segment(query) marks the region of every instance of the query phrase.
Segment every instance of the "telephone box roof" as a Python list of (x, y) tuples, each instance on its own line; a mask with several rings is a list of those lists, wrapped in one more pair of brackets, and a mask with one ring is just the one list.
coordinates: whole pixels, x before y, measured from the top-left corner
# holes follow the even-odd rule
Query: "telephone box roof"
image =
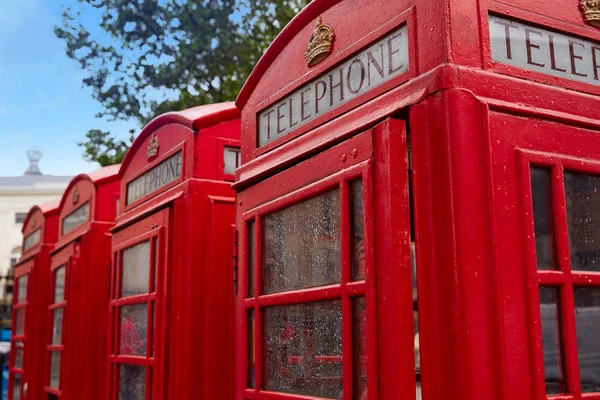
[(235, 102), (236, 106), (241, 110), (244, 108), (252, 93), (271, 64), (277, 57), (304, 27), (315, 22), (313, 21), (324, 12), (343, 0), (313, 0), (292, 19), (282, 30), (267, 49), (254, 68), (241, 90)]
[(62, 208), (71, 190), (76, 183), (83, 180), (87, 180), (93, 183), (96, 187), (101, 184), (107, 181), (112, 181), (118, 179), (118, 175), (120, 168), (121, 163), (115, 165), (107, 166), (91, 172), (87, 173), (83, 173), (78, 175), (73, 178), (67, 187), (62, 198), (60, 202), (60, 208)]
[(222, 122), (236, 119), (240, 117), (240, 112), (233, 102), (224, 102), (199, 106), (175, 112), (168, 112), (157, 117), (146, 125), (134, 141), (131, 147), (127, 153), (121, 165), (120, 174), (122, 175), (126, 170), (132, 159), (146, 139), (155, 131), (162, 126), (170, 124), (179, 124), (187, 127), (193, 130), (200, 130)]
[(115, 165), (107, 166), (91, 172), (83, 174), (77, 175), (83, 178), (87, 177), (87, 178), (96, 184), (102, 183), (103, 180), (109, 179), (115, 176), (118, 172), (120, 168), (120, 163)]
[(21, 230), (23, 233), (28, 226), (31, 217), (36, 211), (40, 211), (45, 217), (47, 217), (52, 214), (58, 213), (59, 207), (60, 207), (61, 199), (57, 199), (49, 201), (40, 204), (32, 206), (27, 215), (22, 226)]
[(48, 201), (32, 207), (32, 210), (37, 207), (40, 211), (44, 214), (52, 213), (57, 211), (60, 205), (60, 199), (56, 199), (54, 200)]

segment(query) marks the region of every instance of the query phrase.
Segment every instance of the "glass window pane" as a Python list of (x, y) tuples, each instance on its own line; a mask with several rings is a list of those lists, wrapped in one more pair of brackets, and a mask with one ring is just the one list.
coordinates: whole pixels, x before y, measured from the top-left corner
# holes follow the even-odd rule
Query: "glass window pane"
[(111, 270), (111, 282), (110, 293), (111, 299), (116, 299), (114, 298), (118, 297), (116, 293), (117, 289), (117, 283), (116, 278), (115, 280), (116, 275), (120, 269), (119, 264), (120, 260), (118, 251), (113, 254), (113, 267)]
[(62, 235), (66, 235), (74, 230), (78, 227), (86, 222), (90, 220), (90, 204), (88, 200), (87, 202), (82, 205), (78, 208), (65, 217), (62, 221), (61, 227), (62, 231)]
[(349, 187), (350, 191), (351, 217), (351, 236), (352, 276), (353, 280), (360, 280), (365, 279), (365, 262), (364, 239), (364, 213), (363, 196), (362, 192), (363, 188), (362, 180), (351, 182)]
[(55, 270), (55, 284), (54, 299), (54, 303), (58, 303), (64, 300), (65, 279), (66, 267), (62, 266)]
[[(415, 360), (415, 372), (420, 374), (420, 342), (418, 322), (418, 311), (413, 311), (413, 329), (414, 335), (413, 344), (413, 348)], [(415, 308), (415, 304), (413, 302), (413, 308)]]
[(15, 368), (23, 368), (23, 360), (24, 346), (23, 342), (17, 341), (14, 344), (14, 350), (15, 354), (14, 365)]
[(366, 343), (367, 339), (366, 324), (366, 302), (364, 297), (352, 299), (353, 307), (353, 345), (354, 379), (353, 398), (357, 400), (367, 400), (367, 347)]
[(149, 289), (149, 273), (150, 251), (150, 242), (146, 241), (128, 248), (122, 252), (122, 283), (121, 296), (123, 297), (147, 293)]
[(415, 242), (411, 242), (410, 245), (411, 266), (412, 270), (411, 276), (412, 278), (412, 293), (413, 301), (417, 301), (418, 297), (417, 275), (416, 262), (416, 251)]
[(156, 328), (157, 321), (156, 320), (157, 316), (156, 311), (156, 303), (155, 301), (151, 303), (152, 315), (152, 338), (150, 346), (151, 348), (151, 352), (150, 356), (153, 357), (155, 356), (155, 344), (157, 341), (156, 337), (157, 333)]
[(571, 268), (573, 270), (600, 271), (600, 190), (600, 178), (595, 176), (566, 172), (564, 179), (565, 185), (568, 229), (569, 233)]
[(50, 387), (57, 389), (59, 389), (60, 379), (60, 371), (61, 357), (61, 353), (56, 351), (51, 351), (50, 370)]
[(551, 192), (551, 177), (550, 170), (541, 168), (531, 168), (531, 181), (533, 210), (537, 265), (538, 270), (554, 270), (558, 267), (556, 261), (554, 247), (553, 216)]
[(341, 300), (336, 300), (287, 306), (268, 307), (264, 309), (264, 385), (266, 390), (338, 399), (342, 399), (342, 371)]
[(578, 353), (580, 373), (581, 387), (581, 392), (600, 392), (600, 340), (598, 339), (600, 336), (600, 288), (595, 288), (575, 287), (574, 292)]
[(41, 237), (41, 229), (37, 229), (25, 237), (23, 243), (23, 252), (30, 249), (36, 245), (39, 244)]
[(15, 374), (13, 378), (13, 386), (12, 390), (13, 396), (12, 395), (13, 400), (20, 400), (21, 398), (21, 376), (16, 374)]
[(52, 344), (62, 344), (62, 336), (63, 314), (63, 308), (58, 308), (53, 311), (53, 315), (52, 338)]
[(256, 362), (255, 329), (255, 311), (251, 309), (248, 313), (248, 388), (255, 388), (256, 376)]
[(340, 218), (339, 187), (319, 196), (264, 217), (263, 222), (263, 293), (268, 294), (310, 287), (332, 284), (340, 281), (340, 237), (339, 222)]
[(255, 250), (256, 242), (256, 238), (255, 221), (253, 220), (248, 223), (247, 229), (248, 233), (248, 258), (247, 262), (248, 266), (248, 297), (254, 297), (255, 293), (255, 258), (256, 254)]
[(24, 333), (25, 319), (25, 308), (21, 308), (16, 311), (15, 316), (16, 321), (15, 324), (16, 328), (15, 329), (15, 334), (18, 335), (23, 335)]
[(154, 282), (153, 290), (156, 292), (158, 291), (158, 250), (159, 252), (158, 245), (158, 238), (154, 236), (153, 241), (153, 246), (154, 250), (153, 257)]
[(565, 393), (565, 387), (562, 357), (562, 341), (560, 327), (559, 289), (554, 287), (540, 287), (539, 291), (543, 348), (544, 358), (544, 365), (546, 385), (546, 392), (550, 394)]
[(121, 364), (123, 365), (119, 365), (119, 400), (145, 400), (146, 382), (145, 384), (146, 376), (146, 369), (144, 366)]
[(146, 356), (146, 351), (148, 320), (148, 307), (147, 303), (124, 306), (120, 307), (120, 334), (119, 353), (125, 355), (133, 355)]
[(21, 276), (18, 280), (18, 298), (17, 302), (20, 303), (26, 301), (27, 295), (28, 274), (23, 276)]

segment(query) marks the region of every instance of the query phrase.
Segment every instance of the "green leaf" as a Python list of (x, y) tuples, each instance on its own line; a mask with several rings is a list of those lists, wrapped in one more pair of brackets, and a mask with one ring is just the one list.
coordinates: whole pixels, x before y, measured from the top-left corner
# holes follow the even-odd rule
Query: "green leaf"
[[(61, 25), (55, 27), (55, 35), (65, 42), (67, 56), (74, 60), (87, 75), (82, 83), (92, 90), (92, 95), (103, 107), (98, 116), (110, 120), (123, 120), (136, 121), (140, 127), (161, 113), (180, 110), (204, 104), (234, 100), (257, 61), (279, 32), (310, 0), (79, 0), (80, 9), (65, 8)], [(125, 141), (118, 141), (108, 132), (90, 130), (82, 144), (85, 159), (106, 165), (120, 161), (129, 144)]]

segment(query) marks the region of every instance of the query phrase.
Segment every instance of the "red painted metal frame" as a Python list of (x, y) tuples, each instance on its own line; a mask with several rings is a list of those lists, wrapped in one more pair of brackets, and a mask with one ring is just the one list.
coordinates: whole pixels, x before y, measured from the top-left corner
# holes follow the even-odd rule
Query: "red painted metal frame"
[[(390, 120), (379, 126), (239, 193), (238, 229), (241, 233), (240, 274), (240, 286), (237, 317), (237, 360), (236, 399), (307, 399), (312, 397), (293, 394), (269, 392), (263, 389), (262, 308), (266, 306), (303, 303), (341, 298), (342, 302), (342, 355), (344, 400), (353, 398), (352, 306), (350, 299), (357, 296), (367, 296), (367, 384), (370, 398), (393, 398), (415, 392), (412, 323), (409, 330), (390, 331), (383, 321), (392, 315), (412, 321), (412, 290), (410, 286), (410, 253), (408, 239), (408, 185), (405, 131), (403, 121)], [(339, 284), (261, 296), (262, 272), (262, 216), (278, 211), (336, 187), (340, 187), (341, 280)], [(366, 281), (350, 282), (350, 204), (348, 183), (359, 178), (363, 180), (365, 225)], [(375, 229), (381, 216), (374, 214), (374, 203), (387, 204), (399, 204), (398, 213), (386, 214), (398, 227), (397, 248), (388, 248), (382, 239), (383, 229)], [(257, 373), (254, 388), (246, 389), (248, 373), (248, 357), (239, 357), (248, 353), (248, 310), (254, 310), (256, 325), (254, 335)], [(248, 298), (248, 225), (255, 220), (255, 296)], [(378, 380), (379, 368), (389, 371), (390, 366), (381, 355), (387, 353), (393, 361), (395, 373), (403, 372), (403, 377), (392, 382)], [(396, 260), (407, 268), (399, 268), (391, 260)], [(377, 166), (380, 162), (382, 167), (373, 168), (373, 156)], [(390, 157), (393, 152), (404, 157)], [(395, 182), (392, 187), (390, 178), (394, 178)]]
[[(277, 199), (244, 214), (244, 227), (251, 220), (255, 220), (256, 238), (262, 238), (262, 216), (270, 214), (335, 188), (340, 188), (340, 198), (341, 270), (341, 284), (267, 295), (261, 295), (262, 281), (262, 261), (261, 252), (256, 248), (255, 291), (256, 297), (243, 300), (244, 311), (239, 314), (246, 314), (248, 309), (255, 309), (256, 327), (255, 337), (257, 374), (256, 389), (246, 389), (246, 398), (255, 399), (268, 398), (273, 395), (261, 389), (263, 384), (262, 339), (263, 335), (262, 312), (263, 307), (288, 304), (293, 304), (338, 299), (342, 299), (342, 361), (344, 373), (343, 385), (346, 398), (352, 398), (352, 384), (352, 307), (351, 298), (366, 296), (368, 304), (374, 304), (374, 267), (372, 258), (367, 258), (366, 267), (366, 281), (351, 282), (350, 259), (350, 206), (348, 182), (359, 179), (363, 179), (365, 188), (371, 187), (372, 168), (368, 160), (362, 163), (334, 174), (327, 178)], [(376, 338), (374, 307), (370, 307), (367, 315), (370, 338)], [(364, 199), (366, 211), (372, 209), (372, 197), (368, 188)], [(248, 276), (242, 273), (242, 292), (247, 298)], [(368, 360), (376, 360), (375, 347), (372, 343), (369, 347)], [(305, 397), (291, 394), (278, 394), (276, 398), (300, 399)], [(377, 386), (371, 378), (369, 384), (370, 393), (377, 393)], [(376, 376), (376, 372), (369, 368), (368, 378)], [(366, 238), (373, 236), (372, 230), (367, 229), (365, 233)], [(242, 332), (248, 332), (248, 325), (243, 325)], [(242, 335), (242, 342), (247, 343), (247, 338)], [(367, 213), (367, 222), (372, 216)], [(257, 244), (262, 240), (257, 239)]]
[[(122, 361), (153, 366), (154, 399), (215, 398), (232, 398), (233, 355), (233, 238), (230, 227), (234, 221), (235, 198), (229, 181), (234, 178), (224, 173), (224, 146), (239, 147), (239, 112), (231, 102), (204, 106), (159, 116), (144, 128), (125, 157), (119, 173), (121, 180), (121, 213), (113, 230), (113, 265), (111, 279), (111, 302), (109, 362), (106, 369), (112, 374), (107, 387), (111, 399), (118, 399), (118, 387), (115, 364)], [(142, 239), (159, 234), (159, 290), (154, 294), (117, 300), (113, 296), (119, 284), (116, 266), (122, 250), (133, 243), (132, 238)], [(115, 308), (124, 302), (151, 301), (155, 300), (158, 307), (154, 341), (156, 354), (153, 360), (117, 355), (119, 327)], [(126, 206), (127, 184), (155, 166), (180, 148), (184, 152), (181, 177)], [(158, 155), (148, 159), (146, 150), (153, 137), (159, 141)]]
[[(31, 208), (24, 222), (22, 231), (24, 239), (36, 230), (40, 229), (40, 238), (39, 243), (22, 252), (21, 259), (15, 267), (15, 279), (28, 275), (28, 290), (26, 302), (21, 305), (26, 307), (25, 337), (27, 342), (24, 349), (22, 374), (22, 386), (27, 382), (27, 400), (41, 400), (43, 392), (42, 379), (43, 381), (44, 366), (39, 357), (45, 350), (45, 340), (44, 329), (46, 322), (46, 295), (48, 288), (48, 276), (50, 269), (50, 252), (56, 242), (58, 234), (58, 201), (52, 201)], [(12, 400), (13, 396), (14, 366), (15, 351), (11, 351), (9, 366), (10, 375), (8, 385), (8, 398)], [(14, 333), (16, 320), (14, 313), (18, 300), (18, 292), (13, 298), (13, 331)], [(19, 336), (13, 336), (12, 345)]]
[[(145, 399), (158, 398), (163, 398), (164, 394), (163, 383), (161, 379), (164, 375), (164, 370), (156, 360), (163, 360), (165, 346), (155, 339), (155, 329), (164, 329), (164, 324), (156, 324), (155, 319), (161, 321), (165, 318), (166, 300), (168, 293), (168, 285), (165, 270), (165, 251), (166, 245), (165, 226), (169, 226), (169, 210), (163, 210), (146, 219), (141, 223), (141, 227), (146, 228), (150, 224), (150, 230), (140, 229), (140, 225), (133, 225), (118, 233), (114, 240), (119, 241), (121, 235), (128, 239), (113, 247), (113, 267), (111, 275), (111, 288), (110, 313), (111, 328), (120, 326), (119, 322), (121, 306), (147, 303), (147, 324), (146, 357), (137, 356), (119, 355), (120, 329), (112, 329), (111, 335), (109, 357), (109, 376), (112, 376), (110, 392), (112, 398), (118, 398), (119, 389), (117, 378), (119, 365), (126, 364), (146, 366), (146, 387), (152, 389), (146, 392)], [(120, 275), (122, 263), (122, 254), (125, 249), (146, 241), (150, 242), (149, 251), (149, 263), (148, 273), (149, 293), (132, 296), (121, 297), (122, 276)], [(159, 333), (157, 337), (165, 337), (164, 331)]]
[[(138, 207), (149, 200), (174, 187), (188, 179), (197, 178), (219, 180), (225, 177), (221, 172), (223, 155), (217, 154), (221, 143), (239, 146), (239, 112), (232, 103), (218, 103), (165, 114), (157, 117), (144, 128), (124, 158), (120, 171), (121, 189), (120, 209), (126, 212)], [(126, 203), (127, 184), (168, 157), (168, 154), (174, 154), (180, 145), (183, 152), (181, 177), (156, 191), (137, 200), (131, 204)], [(145, 156), (147, 147), (154, 136), (161, 137), (159, 141), (158, 155), (150, 160)]]
[[(598, 106), (599, 87), (507, 66), (491, 61), (488, 15), (493, 14), (600, 43), (600, 31), (585, 24), (577, 2), (526, 0), (497, 1), (489, 0), (390, 1), (376, 0), (314, 0), (279, 34), (259, 62), (236, 101), (242, 112), (242, 167), (238, 169), (235, 187), (239, 193), (238, 229), (245, 238), (239, 214), (258, 206), (268, 192), (274, 198), (291, 191), (296, 179), (280, 180), (281, 171), (292, 171), (305, 160), (309, 160), (395, 114), (408, 116), (413, 157), (416, 254), (418, 270), (419, 322), (422, 388), (424, 399), (546, 399), (539, 343), (539, 282), (565, 285), (560, 273), (537, 273), (532, 266), (531, 221), (523, 219), (530, 213), (528, 175), (523, 172), (516, 149), (537, 154), (559, 154), (560, 164), (579, 156), (589, 172), (600, 157)], [(409, 13), (409, 56), (411, 60), (410, 78), (387, 87), (385, 92), (367, 94), (350, 107), (337, 110), (312, 125), (257, 150), (256, 115), (260, 110), (330, 69), (344, 58), (344, 49), (360, 49), (364, 39), (403, 13)], [(318, 16), (336, 32), (333, 53), (318, 66), (307, 68), (302, 55)], [(387, 212), (408, 212), (394, 201), (376, 209), (376, 226), (391, 226)], [(379, 368), (379, 390), (385, 390), (386, 381), (400, 376), (399, 369), (390, 363), (388, 369)], [(388, 329), (390, 337), (407, 327), (403, 323), (391, 326), (392, 317), (380, 329)], [(573, 347), (574, 322), (569, 316), (566, 339), (567, 346)], [(238, 364), (236, 396), (244, 391), (239, 387), (246, 375)], [(307, 183), (320, 172), (308, 169), (298, 173)], [(570, 387), (578, 386), (571, 361)], [(237, 335), (246, 335), (239, 325), (247, 316), (239, 314)], [(597, 394), (575, 394), (574, 398), (597, 398)], [(597, 276), (588, 273), (582, 276), (596, 282)], [(562, 232), (562, 253), (568, 247)], [(398, 398), (395, 392), (381, 398)], [(376, 155), (374, 170), (377, 174), (379, 164)], [(337, 159), (333, 157), (322, 165), (329, 165)], [(390, 246), (391, 239), (380, 244)], [(380, 330), (378, 340), (384, 340)]]
[[(507, 213), (500, 229), (512, 229), (523, 244), (508, 251), (505, 243), (500, 243), (499, 251), (503, 251), (505, 260), (513, 258), (517, 263), (503, 274), (503, 298), (523, 299), (526, 306), (523, 313), (528, 325), (513, 323), (521, 320), (522, 315), (507, 328), (513, 330), (517, 327), (522, 330), (522, 335), (527, 338), (529, 360), (515, 373), (524, 373), (532, 376), (531, 389), (533, 399), (600, 399), (599, 393), (581, 393), (579, 375), (573, 292), (573, 285), (600, 287), (600, 273), (571, 271), (564, 185), (564, 170), (598, 175), (600, 171), (600, 153), (597, 149), (600, 144), (596, 131), (583, 129), (573, 124), (558, 124), (537, 119), (531, 124), (523, 124), (523, 117), (515, 117), (499, 114), (493, 114), (492, 135), (502, 135), (506, 140), (495, 144), (495, 151), (501, 159), (512, 160), (505, 164), (502, 173), (495, 167), (495, 173), (501, 183), (497, 192), (506, 191), (518, 193), (516, 197), (518, 215), (513, 212)], [(567, 394), (547, 396), (546, 391), (540, 313), (539, 286), (560, 288), (560, 306), (562, 358)], [(537, 271), (537, 265), (532, 210), (530, 167), (543, 167), (551, 171), (553, 226), (555, 252), (559, 271)], [(505, 281), (515, 278), (516, 270), (522, 271), (520, 281), (524, 282), (521, 293)], [(519, 134), (504, 134), (519, 125)], [(515, 178), (507, 181), (508, 176)]]
[[(69, 318), (69, 314), (75, 315), (75, 310), (70, 310), (75, 307), (78, 299), (72, 294), (72, 275), (75, 273), (73, 265), (79, 261), (75, 255), (79, 253), (79, 243), (73, 243), (52, 257), (52, 263), (50, 271), (50, 290), (48, 291), (47, 308), (47, 321), (49, 321), (46, 327), (45, 342), (46, 343), (44, 375), (45, 378), (44, 389), (47, 393), (53, 394), (59, 398), (65, 398), (64, 393), (71, 389), (70, 386), (74, 384), (73, 379), (66, 367), (70, 359), (75, 359), (82, 356), (77, 351), (76, 344), (78, 331), (74, 329), (78, 325), (76, 320)], [(53, 325), (53, 311), (62, 307), (63, 312), (61, 345), (52, 345)], [(49, 385), (51, 356), (52, 352), (59, 352), (61, 356), (61, 360), (59, 368), (59, 388), (54, 388)], [(56, 271), (63, 267), (65, 270), (65, 280), (64, 285), (63, 300), (55, 304), (56, 282)], [(68, 302), (72, 304), (68, 308)], [(64, 387), (70, 387), (67, 391)]]
[[(49, 277), (50, 287), (54, 288), (54, 269), (66, 264), (66, 278), (64, 300), (59, 305), (54, 304), (54, 289), (48, 293), (46, 300), (46, 314), (49, 322), (44, 330), (46, 349), (44, 353), (44, 391), (66, 400), (85, 398), (91, 400), (103, 400), (106, 377), (105, 368), (106, 331), (108, 314), (108, 267), (110, 263), (110, 237), (108, 230), (113, 226), (117, 211), (117, 201), (119, 194), (119, 165), (113, 165), (90, 173), (78, 175), (71, 181), (62, 197), (59, 210), (59, 238), (52, 253), (52, 271)], [(52, 316), (53, 310), (64, 306), (62, 339), (61, 346), (52, 346)], [(49, 387), (50, 360), (51, 351), (61, 351), (60, 389)], [(87, 219), (67, 232), (63, 231), (63, 221), (87, 202), (89, 206), (89, 214)]]
[[(27, 346), (28, 342), (32, 341), (29, 337), (28, 331), (27, 329), (29, 321), (33, 322), (29, 305), (34, 294), (26, 293), (24, 301), (20, 302), (18, 300), (19, 294), (18, 281), (24, 277), (28, 279), (28, 285), (30, 284), (32, 268), (33, 267), (32, 262), (22, 266), (15, 274), (14, 296), (15, 300), (13, 305), (12, 332), (14, 332), (11, 339), (12, 349), (16, 348), (15, 342), (21, 342), (23, 345), (23, 351), (27, 350), (29, 346)], [(25, 370), (23, 365), (21, 368), (15, 366), (16, 351), (11, 351), (10, 358), (10, 369), (11, 375), (18, 374), (22, 377), (22, 381), (25, 380)], [(23, 311), (24, 332), (21, 334), (17, 334), (17, 315), (20, 310)], [(13, 395), (12, 383), (8, 390), (12, 399)], [(24, 364), (24, 359), (22, 358), (20, 363)]]

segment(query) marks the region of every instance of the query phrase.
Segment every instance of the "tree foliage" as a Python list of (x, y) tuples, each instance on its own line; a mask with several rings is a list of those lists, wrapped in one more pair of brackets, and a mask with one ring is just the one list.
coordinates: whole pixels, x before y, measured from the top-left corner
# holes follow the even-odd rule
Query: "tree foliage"
[[(78, 63), (80, 68), (87, 73), (83, 85), (92, 89), (93, 96), (102, 106), (102, 111), (96, 116), (110, 120), (132, 120), (144, 125), (155, 116), (168, 111), (179, 110), (203, 104), (233, 100), (261, 55), (281, 29), (309, 0), (80, 0), (77, 9), (71, 8), (64, 9), (62, 25), (55, 27), (55, 34), (66, 43), (66, 54)], [(109, 132), (90, 130), (87, 134), (87, 141), (82, 142), (86, 159), (100, 162), (99, 157), (104, 157), (103, 146), (118, 155), (124, 142), (116, 141)], [(102, 162), (117, 161), (117, 156), (102, 158)], [(96, 15), (97, 21), (92, 20), (88, 15)]]
[(129, 131), (130, 135), (127, 141), (115, 139), (109, 132), (93, 129), (86, 134), (87, 141), (79, 142), (78, 145), (84, 148), (84, 159), (93, 162), (97, 162), (101, 167), (121, 163), (134, 138), (134, 131)]

